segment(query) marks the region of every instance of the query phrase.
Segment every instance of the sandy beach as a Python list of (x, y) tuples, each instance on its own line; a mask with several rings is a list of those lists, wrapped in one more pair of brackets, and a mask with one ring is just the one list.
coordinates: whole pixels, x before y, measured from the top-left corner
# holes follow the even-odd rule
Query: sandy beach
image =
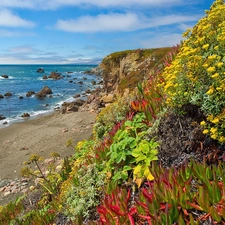
[(63, 114), (60, 112), (56, 112), (52, 114), (38, 117), (39, 118), (25, 120), (24, 122), (16, 123), (8, 127), (0, 129), (0, 178), (13, 179), (20, 176), (20, 171), (23, 165), (22, 165), (24, 161), (28, 160), (29, 156), (34, 153), (38, 154), (46, 158), (48, 158), (51, 152), (56, 152), (60, 154), (61, 158), (72, 155), (75, 150), (71, 147), (67, 147), (66, 144), (68, 140), (72, 140), (76, 143), (81, 140), (88, 139), (91, 135), (92, 131), (92, 127), (95, 121), (96, 113), (89, 111), (80, 111), (67, 114)]

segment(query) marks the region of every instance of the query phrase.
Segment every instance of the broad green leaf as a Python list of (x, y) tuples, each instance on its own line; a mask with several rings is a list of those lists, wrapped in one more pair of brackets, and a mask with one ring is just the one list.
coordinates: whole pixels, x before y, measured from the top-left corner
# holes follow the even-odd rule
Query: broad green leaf
[(127, 165), (123, 167), (123, 171), (127, 171), (132, 170), (132, 167)]
[(146, 159), (146, 156), (142, 154), (141, 154), (136, 158), (136, 162), (138, 162), (142, 161)]
[(141, 154), (142, 154), (140, 149), (138, 148), (137, 148), (132, 151), (132, 155), (133, 157), (137, 157)]

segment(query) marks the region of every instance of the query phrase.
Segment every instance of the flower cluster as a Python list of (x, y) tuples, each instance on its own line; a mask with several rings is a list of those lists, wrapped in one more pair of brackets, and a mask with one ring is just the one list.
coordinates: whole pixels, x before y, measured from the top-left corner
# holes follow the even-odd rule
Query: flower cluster
[(208, 11), (206, 11), (206, 16), (200, 20), (192, 30), (188, 29), (183, 35), (186, 39), (181, 46), (180, 52), (170, 67), (165, 68), (164, 72), (165, 82), (164, 90), (167, 94), (167, 104), (173, 107), (180, 107), (185, 104), (193, 104), (199, 106), (207, 118), (204, 127), (205, 128), (204, 133), (210, 135), (213, 139), (217, 140), (221, 143), (225, 143), (225, 124), (224, 126), (225, 116), (224, 112), (225, 108), (225, 54), (224, 50), (225, 44), (225, 4), (223, 0), (216, 0)]

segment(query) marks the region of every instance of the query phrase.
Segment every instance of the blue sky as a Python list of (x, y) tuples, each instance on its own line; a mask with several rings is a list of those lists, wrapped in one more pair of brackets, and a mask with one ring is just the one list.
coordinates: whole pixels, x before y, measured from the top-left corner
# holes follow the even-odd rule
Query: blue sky
[(154, 48), (177, 45), (182, 38), (182, 34), (186, 29), (195, 25), (197, 21), (205, 15), (205, 10), (210, 8), (214, 0), (0, 0), (0, 64), (65, 64), (70, 63), (81, 64), (97, 64), (107, 55), (113, 52), (130, 49), (145, 48)]

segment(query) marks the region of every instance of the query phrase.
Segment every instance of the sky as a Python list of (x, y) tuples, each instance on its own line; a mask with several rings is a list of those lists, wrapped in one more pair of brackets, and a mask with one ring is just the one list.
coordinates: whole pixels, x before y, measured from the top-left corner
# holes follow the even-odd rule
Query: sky
[(167, 47), (179, 44), (182, 39), (182, 33), (188, 28), (192, 28), (197, 22), (201, 18), (205, 16), (205, 10), (208, 10), (214, 1), (212, 0), (0, 0), (0, 64), (99, 64), (104, 57), (113, 52), (133, 49)]

